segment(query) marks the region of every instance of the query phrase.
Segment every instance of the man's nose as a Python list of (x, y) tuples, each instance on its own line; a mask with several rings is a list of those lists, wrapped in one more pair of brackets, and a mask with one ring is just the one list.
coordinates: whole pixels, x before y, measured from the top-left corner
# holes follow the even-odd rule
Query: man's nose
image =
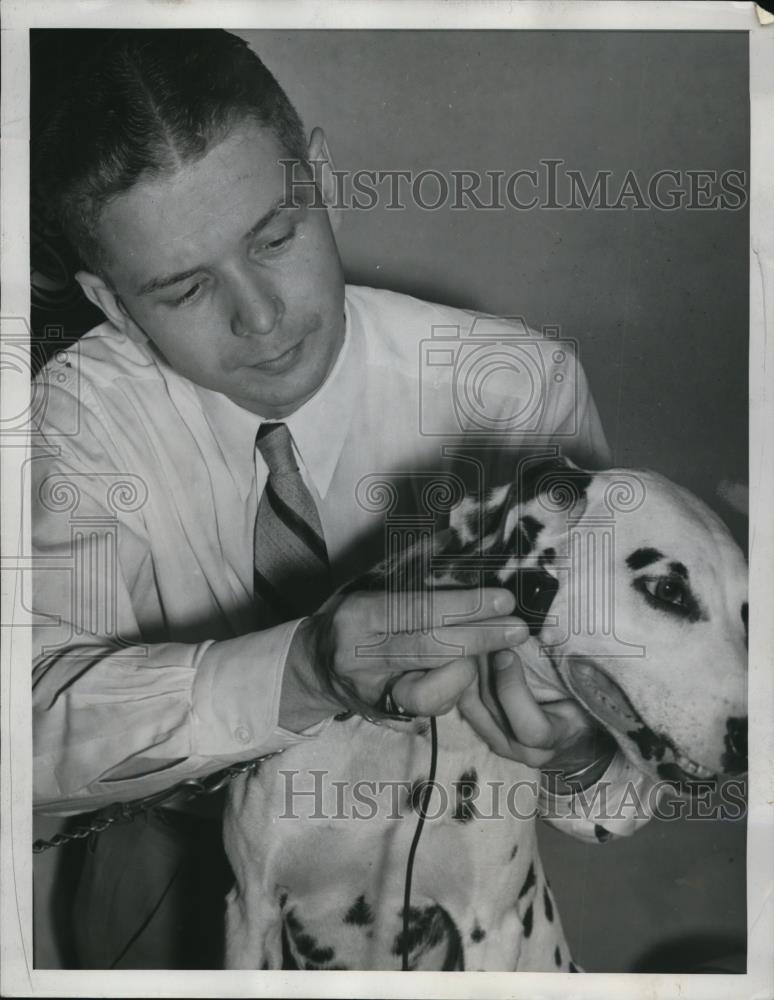
[(253, 275), (243, 277), (233, 283), (233, 301), (231, 324), (231, 331), (235, 337), (243, 337), (267, 335), (273, 331), (282, 316), (283, 310), (282, 301), (270, 284)]

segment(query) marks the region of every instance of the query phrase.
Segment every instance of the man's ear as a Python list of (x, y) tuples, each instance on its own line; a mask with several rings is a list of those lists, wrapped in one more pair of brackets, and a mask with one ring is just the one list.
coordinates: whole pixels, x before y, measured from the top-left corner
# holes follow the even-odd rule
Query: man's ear
[(319, 188), (330, 218), (331, 224), (334, 230), (338, 229), (340, 221), (340, 209), (338, 205), (337, 184), (332, 160), (325, 135), (321, 128), (317, 127), (312, 130), (307, 151), (307, 159), (312, 168), (314, 179)]
[(101, 310), (109, 321), (122, 332), (128, 332), (129, 325), (133, 323), (116, 293), (101, 277), (86, 271), (79, 271), (74, 275), (84, 294), (95, 306)]

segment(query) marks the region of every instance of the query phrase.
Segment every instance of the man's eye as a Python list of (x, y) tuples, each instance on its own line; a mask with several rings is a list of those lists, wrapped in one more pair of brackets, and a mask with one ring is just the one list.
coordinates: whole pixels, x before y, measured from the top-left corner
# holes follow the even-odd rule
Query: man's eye
[(268, 249), (275, 249), (280, 247), (290, 240), (290, 233), (288, 235), (281, 237), (266, 243), (263, 245)]
[(271, 240), (263, 240), (255, 245), (255, 249), (260, 252), (271, 251), (280, 249), (290, 242), (295, 234), (295, 227), (286, 233)]
[(176, 306), (186, 304), (192, 302), (197, 296), (202, 286), (202, 282), (198, 282), (189, 288), (180, 296), (173, 301)]
[(683, 607), (687, 606), (687, 594), (683, 583), (678, 577), (667, 577), (649, 578), (643, 581), (643, 586), (647, 593), (656, 600), (662, 603)]

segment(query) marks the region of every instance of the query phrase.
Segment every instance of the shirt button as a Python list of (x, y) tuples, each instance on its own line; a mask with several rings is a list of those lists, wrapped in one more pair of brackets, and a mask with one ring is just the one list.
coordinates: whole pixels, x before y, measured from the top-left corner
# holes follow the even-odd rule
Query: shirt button
[(234, 735), (241, 743), (245, 743), (249, 742), (251, 735), (250, 730), (245, 726), (239, 726), (234, 730)]

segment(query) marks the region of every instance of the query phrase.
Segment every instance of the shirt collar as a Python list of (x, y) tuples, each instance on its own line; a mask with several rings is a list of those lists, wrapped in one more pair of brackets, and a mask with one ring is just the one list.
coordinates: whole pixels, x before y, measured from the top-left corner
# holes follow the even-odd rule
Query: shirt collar
[[(283, 421), (291, 432), (297, 453), (319, 496), (326, 495), (345, 442), (362, 381), (365, 353), (360, 329), (353, 326), (349, 307), (345, 300), (345, 332), (344, 341), (331, 371), (323, 384), (309, 400)], [(224, 395), (197, 385), (195, 389), (202, 401), (204, 412), (243, 500), (249, 496), (254, 477), (255, 435), (265, 419), (239, 406)]]

